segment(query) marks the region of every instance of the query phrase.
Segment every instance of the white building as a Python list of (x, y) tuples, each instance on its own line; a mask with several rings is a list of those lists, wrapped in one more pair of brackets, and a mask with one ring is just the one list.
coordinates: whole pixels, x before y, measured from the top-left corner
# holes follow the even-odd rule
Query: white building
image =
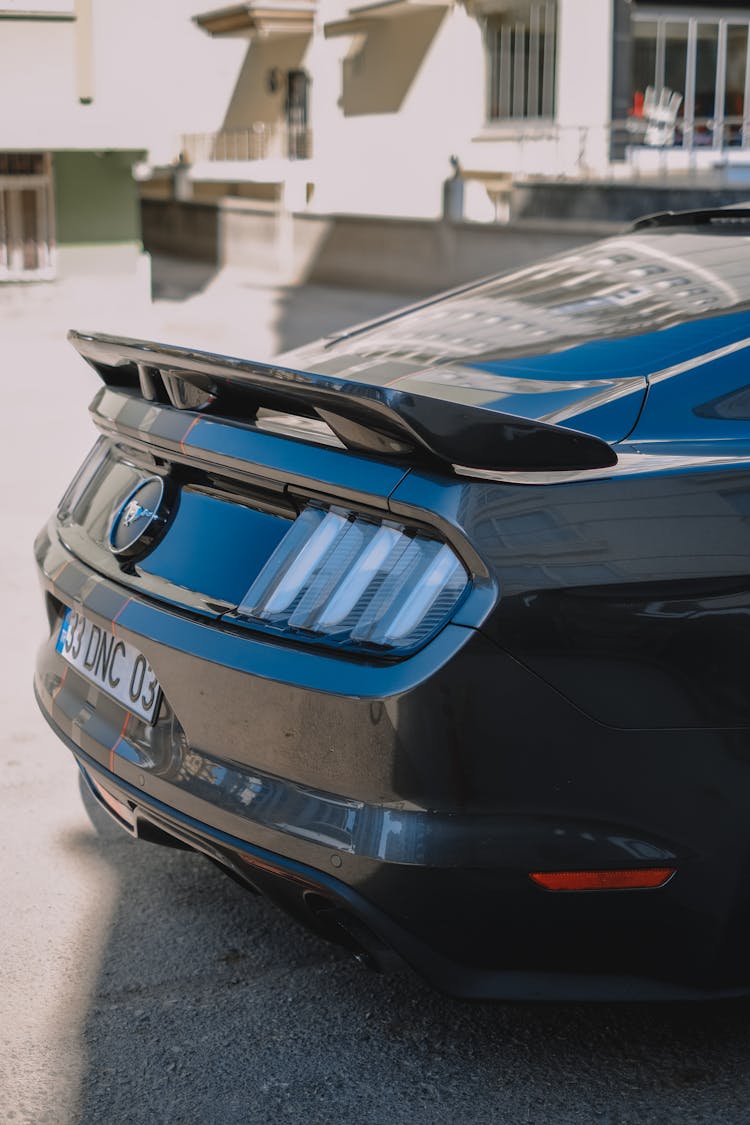
[[(667, 182), (714, 186), (750, 179), (750, 5), (728, 2), (687, 5), (666, 0), (384, 0), (351, 6), (344, 0), (259, 0), (194, 15), (195, 34), (205, 37), (203, 48), (191, 45), (193, 64), (190, 103), (182, 105), (182, 122), (192, 115), (182, 143), (181, 198), (247, 197), (262, 207), (280, 203), (293, 212), (434, 219), (443, 215), (488, 221), (506, 219), (512, 182)], [(461, 173), (451, 185), (453, 157)]]
[[(0, 118), (0, 279), (42, 277), (96, 268), (134, 272), (143, 264), (136, 178), (146, 177), (145, 196), (213, 204), (226, 216), (224, 242), (240, 249), (254, 214), (307, 217), (307, 226), (296, 225), (297, 243), (321, 238), (313, 219), (340, 217), (429, 222), (445, 217), (490, 222), (507, 220), (513, 185), (616, 184), (723, 186), (750, 182), (750, 3), (724, 2), (688, 5), (670, 0), (380, 0), (255, 0), (205, 12), (195, 11), (200, 0), (0, 0), (0, 95), (7, 110)], [(256, 224), (253, 253), (270, 237)], [(277, 223), (274, 252), (290, 240)]]
[(179, 151), (179, 113), (194, 82), (183, 66), (171, 65), (172, 53), (189, 58), (196, 39), (204, 39), (191, 22), (196, 0), (175, 0), (0, 0), (0, 231), (0, 281), (46, 279), (79, 273), (104, 272), (137, 279), (147, 265), (141, 247), (138, 186), (133, 176), (142, 162), (170, 163)]

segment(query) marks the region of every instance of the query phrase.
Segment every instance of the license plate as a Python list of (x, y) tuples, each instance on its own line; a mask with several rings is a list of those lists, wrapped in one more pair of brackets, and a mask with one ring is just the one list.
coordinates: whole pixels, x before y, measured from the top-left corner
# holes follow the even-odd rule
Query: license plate
[(149, 723), (153, 723), (157, 717), (161, 696), (161, 689), (152, 668), (144, 656), (132, 645), (116, 637), (110, 632), (97, 626), (78, 611), (67, 609), (56, 644), (56, 651), (85, 678), (125, 707)]

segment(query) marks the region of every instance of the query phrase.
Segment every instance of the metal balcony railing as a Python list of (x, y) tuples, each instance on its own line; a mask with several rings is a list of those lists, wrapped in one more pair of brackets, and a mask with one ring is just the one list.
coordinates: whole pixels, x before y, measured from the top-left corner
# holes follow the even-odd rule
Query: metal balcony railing
[(182, 136), (182, 159), (189, 164), (208, 162), (239, 161), (254, 161), (272, 159), (302, 160), (310, 158), (312, 153), (312, 130), (306, 125), (272, 124), (257, 122), (246, 128), (226, 130), (216, 132), (187, 134)]
[(566, 126), (554, 122), (510, 120), (494, 121), (487, 128), (482, 141), (496, 141), (497, 148), (493, 155), (498, 164), (498, 171), (507, 172), (514, 177), (596, 179), (609, 174), (613, 161), (630, 166), (632, 175), (637, 178), (641, 171), (657, 170), (692, 173), (735, 163), (750, 164), (750, 120), (727, 116), (720, 122), (707, 118), (696, 119), (687, 126), (679, 117), (666, 128), (658, 129), (645, 118), (630, 118), (600, 126)]

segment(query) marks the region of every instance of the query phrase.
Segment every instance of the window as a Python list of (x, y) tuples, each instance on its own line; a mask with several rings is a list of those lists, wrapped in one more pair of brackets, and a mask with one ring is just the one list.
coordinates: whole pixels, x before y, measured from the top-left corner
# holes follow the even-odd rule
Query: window
[(52, 167), (50, 153), (2, 152), (0, 156), (0, 281), (31, 278), (51, 278), (54, 274), (54, 210), (52, 194)]
[(541, 118), (553, 118), (555, 109), (556, 3), (552, 0), (533, 0), (533, 2), (511, 4), (500, 13), (487, 15), (486, 30), (489, 59), (489, 81), (488, 116), (490, 120)]
[(750, 147), (750, 60), (748, 56), (748, 35), (750, 20), (739, 12), (735, 15), (714, 15), (707, 9), (695, 14), (689, 13), (681, 18), (642, 10), (634, 13), (633, 32), (633, 98), (631, 115), (641, 115), (646, 88), (652, 87), (657, 95), (665, 89), (677, 93), (681, 99), (672, 143), (688, 148), (707, 146), (722, 148), (735, 146)]

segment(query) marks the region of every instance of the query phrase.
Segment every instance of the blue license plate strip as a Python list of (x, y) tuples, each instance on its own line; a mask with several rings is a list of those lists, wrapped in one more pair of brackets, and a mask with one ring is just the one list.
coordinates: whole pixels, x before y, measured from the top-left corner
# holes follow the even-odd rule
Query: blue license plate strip
[(87, 680), (127, 709), (152, 725), (158, 715), (161, 698), (161, 689), (152, 667), (136, 647), (95, 624), (77, 609), (67, 609), (61, 626), (56, 645), (56, 651)]

